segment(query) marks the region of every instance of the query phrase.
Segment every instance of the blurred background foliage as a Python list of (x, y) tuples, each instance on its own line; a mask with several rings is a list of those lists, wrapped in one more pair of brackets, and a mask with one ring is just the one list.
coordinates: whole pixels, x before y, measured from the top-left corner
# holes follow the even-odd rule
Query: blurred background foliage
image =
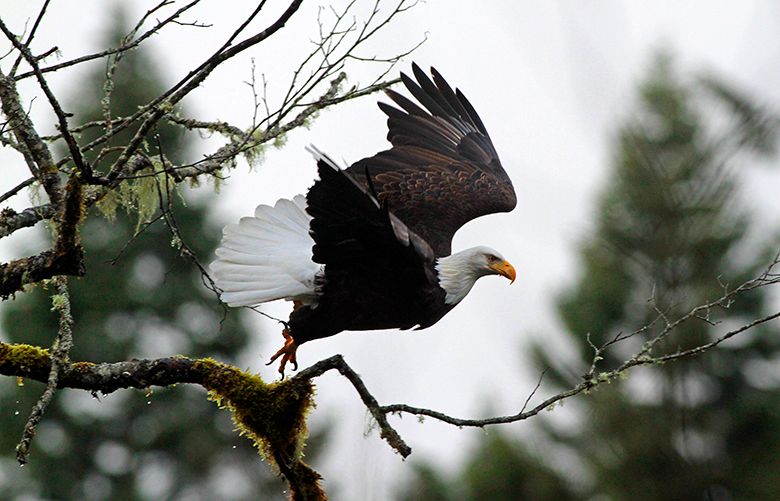
[[(145, 500), (176, 499), (199, 500), (285, 499), (285, 484), (262, 463), (251, 442), (237, 435), (228, 412), (219, 410), (200, 387), (189, 385), (151, 391), (124, 390), (104, 397), (79, 391), (59, 391), (38, 430), (29, 464), (20, 469), (13, 453), (30, 409), (43, 390), (43, 385), (30, 381), (19, 387), (13, 378), (3, 378), (0, 386), (0, 499)], [(199, 270), (172, 246), (172, 234), (161, 220), (145, 228), (120, 208), (113, 220), (92, 213), (81, 230), (87, 261), (87, 277), (70, 280), (72, 309), (78, 334), (71, 359), (98, 362), (182, 354), (196, 357), (207, 356), (235, 364), (252, 336), (241, 312), (227, 313), (203, 285)], [(117, 64), (110, 95), (111, 117), (126, 116), (165, 90), (159, 62), (142, 49), (129, 53)], [(49, 346), (57, 333), (57, 317), (51, 310), (49, 291), (38, 289), (4, 305), (1, 321), (4, 340)], [(184, 240), (202, 260), (212, 255), (221, 235), (221, 226), (206, 218), (214, 196), (189, 197), (172, 194), (173, 210)], [(106, 95), (106, 65), (96, 65), (67, 108), (76, 112), (76, 123), (102, 119), (101, 98)], [(186, 155), (187, 143), (179, 130), (161, 127), (147, 138), (149, 155), (154, 155), (159, 147), (169, 158), (180, 159)], [(129, 29), (122, 9), (118, 9), (100, 47), (114, 47)], [(136, 132), (131, 129), (115, 136), (114, 143), (121, 144)], [(309, 459), (316, 456), (316, 437), (307, 450)], [(97, 136), (97, 128), (81, 134), (87, 141)], [(137, 227), (144, 230), (134, 238)]]
[[(722, 295), (725, 283), (733, 287), (756, 275), (780, 243), (779, 236), (754, 233), (740, 188), (740, 174), (754, 162), (775, 154), (779, 119), (723, 80), (713, 76), (690, 78), (677, 72), (669, 55), (659, 55), (638, 90), (638, 103), (616, 132), (609, 180), (602, 193), (594, 233), (579, 246), (580, 277), (559, 296), (558, 309), (570, 345), (576, 347), (579, 359), (571, 361), (537, 343), (533, 359), (539, 371), (546, 369), (542, 390), (551, 393), (572, 387), (588, 371), (594, 352), (586, 337), (599, 347), (620, 333), (629, 334), (653, 321), (661, 310), (670, 320)], [(576, 415), (571, 423), (554, 425), (547, 420), (533, 420), (534, 440), (527, 443), (494, 427), (467, 455), (466, 463), (453, 476), (438, 470), (435, 463), (417, 463), (415, 479), (398, 497), (404, 500), (554, 500), (577, 499), (620, 500), (698, 500), (777, 499), (780, 495), (780, 374), (780, 331), (766, 325), (699, 357), (650, 368), (634, 369), (625, 381), (600, 388), (565, 408)], [(659, 348), (668, 353), (710, 342), (727, 328), (761, 316), (771, 298), (761, 289), (740, 296), (728, 310), (712, 311), (710, 320), (722, 323), (716, 326), (704, 321), (687, 322)], [(614, 369), (663, 326), (656, 323), (654, 328), (613, 346), (600, 363), (601, 370)]]

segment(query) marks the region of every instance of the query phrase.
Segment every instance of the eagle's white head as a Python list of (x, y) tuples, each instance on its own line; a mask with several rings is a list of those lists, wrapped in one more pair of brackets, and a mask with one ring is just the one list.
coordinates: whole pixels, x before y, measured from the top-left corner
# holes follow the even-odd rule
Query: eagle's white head
[(469, 292), (478, 279), (487, 275), (501, 275), (514, 282), (516, 275), (514, 267), (498, 252), (488, 247), (480, 246), (471, 248), (437, 259), (436, 269), (438, 274), (439, 285), (443, 288), (446, 293), (445, 303), (453, 305), (459, 303)]

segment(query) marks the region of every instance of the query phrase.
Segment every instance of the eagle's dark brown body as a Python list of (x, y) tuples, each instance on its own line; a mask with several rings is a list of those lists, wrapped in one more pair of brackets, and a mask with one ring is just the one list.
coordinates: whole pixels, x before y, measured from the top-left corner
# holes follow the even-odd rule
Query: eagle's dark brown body
[(387, 114), (391, 149), (355, 163), (343, 172), (324, 156), (317, 161), (320, 178), (307, 194), (307, 211), (312, 217), (310, 232), (314, 240), (313, 261), (325, 265), (318, 305), (296, 308), (289, 320), (290, 333), (297, 344), (349, 330), (359, 330), (424, 328), (434, 324), (455, 306), (445, 303), (445, 292), (437, 281), (436, 258), (449, 255), (452, 237), (457, 229), (470, 220), (489, 213), (511, 211), (516, 203), (514, 189), (500, 162), (484, 126), (468, 100), (458, 91), (454, 91), (434, 69), (432, 82), (417, 66), (412, 65), (417, 82), (402, 74), (404, 84), (423, 106), (425, 110), (393, 91), (387, 93), (402, 109), (380, 103), (380, 108)]
[[(433, 251), (427, 243), (415, 235), (399, 220), (391, 221), (391, 214), (377, 203), (366, 189), (342, 171), (336, 170), (324, 160), (318, 162), (320, 179), (307, 194), (308, 210), (312, 218), (311, 233), (315, 241), (312, 259), (325, 265), (325, 273), (321, 280), (319, 302), (314, 306), (300, 306), (291, 314), (289, 322), (290, 333), (298, 345), (312, 339), (330, 336), (345, 330), (409, 329), (417, 326), (424, 328), (434, 324), (455, 305), (445, 304), (445, 292), (438, 284)], [(413, 236), (407, 240), (399, 239), (397, 232)]]

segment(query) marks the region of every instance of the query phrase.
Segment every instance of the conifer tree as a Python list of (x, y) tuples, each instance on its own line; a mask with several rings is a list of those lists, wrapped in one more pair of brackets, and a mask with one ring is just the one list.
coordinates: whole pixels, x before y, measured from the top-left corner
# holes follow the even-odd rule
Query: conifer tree
[[(741, 202), (740, 177), (750, 160), (773, 151), (777, 121), (720, 80), (710, 79), (687, 82), (675, 73), (670, 60), (661, 56), (640, 88), (640, 105), (619, 130), (613, 163), (613, 174), (601, 197), (598, 222), (593, 236), (580, 250), (581, 274), (575, 285), (561, 297), (558, 307), (570, 340), (580, 351), (583, 367), (589, 366), (594, 356), (592, 345), (600, 346), (617, 336), (653, 324), (650, 328), (607, 350), (600, 363), (604, 371), (615, 367), (668, 320), (678, 318), (692, 308), (722, 296), (725, 287), (734, 286), (756, 275), (766, 261), (766, 248), (777, 248), (777, 238), (758, 241), (750, 231), (750, 215)], [(572, 432), (551, 432), (551, 436), (577, 456), (590, 476), (590, 494), (608, 499), (771, 499), (780, 493), (776, 477), (780, 463), (775, 452), (780, 444), (780, 396), (777, 379), (766, 378), (766, 362), (780, 356), (780, 332), (767, 325), (739, 340), (699, 357), (631, 372), (627, 382), (610, 385), (581, 400), (580, 426)], [(739, 296), (727, 310), (710, 312), (712, 317), (684, 324), (657, 349), (669, 353), (707, 343), (723, 328), (719, 324), (760, 317), (769, 299), (763, 288)], [(565, 367), (547, 352), (539, 366), (552, 367), (551, 379), (569, 384), (580, 377), (570, 363)]]

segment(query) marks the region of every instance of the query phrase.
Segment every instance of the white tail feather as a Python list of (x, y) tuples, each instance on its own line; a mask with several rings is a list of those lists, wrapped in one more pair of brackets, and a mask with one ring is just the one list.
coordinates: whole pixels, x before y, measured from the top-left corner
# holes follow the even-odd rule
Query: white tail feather
[(281, 199), (272, 207), (265, 205), (257, 206), (254, 217), (244, 217), (236, 224), (225, 226), (220, 246), (216, 251), (217, 259), (209, 266), (217, 285), (223, 291), (221, 299), (231, 306), (241, 306), (254, 305), (279, 299), (300, 300), (307, 304), (316, 303), (315, 278), (321, 266), (311, 260), (313, 241), (308, 232), (310, 217), (305, 211), (306, 201), (304, 196), (298, 195), (291, 200)]

